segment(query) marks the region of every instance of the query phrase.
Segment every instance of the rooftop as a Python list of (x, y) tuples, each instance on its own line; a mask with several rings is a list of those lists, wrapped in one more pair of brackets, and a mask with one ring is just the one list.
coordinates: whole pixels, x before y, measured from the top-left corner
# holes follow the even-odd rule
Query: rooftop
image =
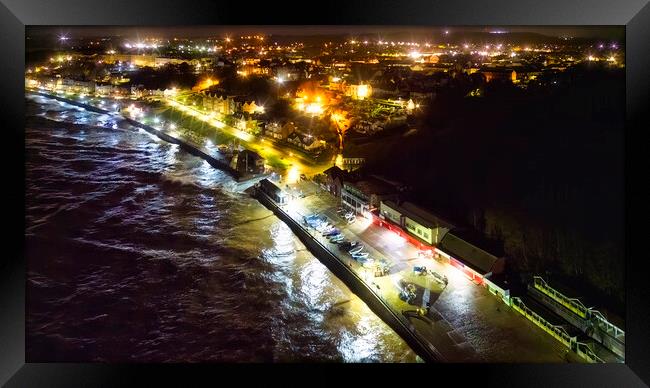
[(425, 210), (410, 202), (403, 202), (400, 206), (406, 216), (413, 219), (423, 225), (431, 227), (443, 227), (449, 229), (454, 228), (454, 225), (446, 221), (438, 216), (431, 213)]
[(458, 259), (460, 259), (470, 267), (483, 274), (485, 274), (491, 271), (494, 265), (499, 259), (497, 256), (484, 250), (472, 243), (459, 236), (457, 231), (453, 230), (444, 236), (439, 247), (445, 252), (453, 256)]

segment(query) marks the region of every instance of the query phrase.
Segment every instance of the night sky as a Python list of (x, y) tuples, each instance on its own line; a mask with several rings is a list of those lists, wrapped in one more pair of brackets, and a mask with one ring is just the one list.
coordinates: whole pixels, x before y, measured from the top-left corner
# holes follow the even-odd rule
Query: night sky
[(300, 35), (298, 36), (342, 34), (348, 35), (361, 34), (370, 34), (409, 33), (416, 35), (425, 35), (442, 36), (445, 30), (449, 31), (450, 35), (466, 32), (487, 32), (496, 31), (519, 32), (529, 32), (552, 36), (567, 36), (589, 38), (616, 39), (620, 40), (624, 38), (624, 28), (608, 26), (573, 26), (551, 27), (536, 26), (506, 27), (491, 26), (479, 27), (440, 26), (432, 27), (404, 26), (329, 26), (199, 26), (157, 27), (91, 26), (87, 27), (69, 26), (46, 27), (36, 26), (27, 26), (27, 36), (34, 36), (44, 34), (70, 35), (71, 37), (94, 36), (121, 35), (127, 37), (158, 37), (162, 38), (179, 37), (199, 37), (236, 35), (244, 33), (251, 34)]

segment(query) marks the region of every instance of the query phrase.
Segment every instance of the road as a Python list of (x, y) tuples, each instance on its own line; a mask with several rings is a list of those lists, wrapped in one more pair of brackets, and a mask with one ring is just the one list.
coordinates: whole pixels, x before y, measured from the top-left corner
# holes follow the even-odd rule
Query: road
[[(270, 141), (257, 138), (251, 134), (228, 125), (218, 119), (213, 115), (207, 114), (195, 108), (181, 103), (170, 98), (157, 99), (180, 113), (208, 124), (217, 130), (241, 140), (246, 149), (256, 152), (266, 160), (271, 162), (270, 166), (272, 170), (282, 177), (284, 182), (293, 183), (299, 181), (301, 173), (310, 176), (319, 174), (328, 168), (334, 165), (334, 160), (329, 161), (315, 162), (300, 153), (282, 147)], [(130, 99), (116, 99), (108, 97), (95, 97), (66, 93), (63, 97), (82, 102), (89, 105), (104, 109), (109, 109), (117, 103), (120, 107), (129, 104), (137, 105), (142, 104), (146, 105), (146, 102)], [(137, 120), (162, 130), (161, 126), (154, 121), (154, 117), (138, 116), (130, 116)], [(205, 143), (204, 148), (208, 148), (211, 154), (216, 152), (215, 146)], [(165, 127), (164, 131), (177, 136), (180, 134)], [(53, 94), (58, 94), (50, 91), (44, 91)]]
[(280, 168), (279, 173), (285, 177), (284, 180), (290, 183), (294, 183), (298, 181), (301, 174), (312, 176), (321, 173), (326, 169), (333, 165), (335, 161), (329, 161), (317, 163), (299, 153), (286, 149), (266, 140), (257, 138), (251, 134), (228, 125), (211, 114), (207, 114), (193, 107), (181, 103), (173, 99), (165, 98), (164, 101), (167, 105), (198, 120), (205, 122), (215, 128), (241, 140), (246, 148), (255, 152), (267, 160), (271, 159), (282, 160), (284, 165), (284, 169)]

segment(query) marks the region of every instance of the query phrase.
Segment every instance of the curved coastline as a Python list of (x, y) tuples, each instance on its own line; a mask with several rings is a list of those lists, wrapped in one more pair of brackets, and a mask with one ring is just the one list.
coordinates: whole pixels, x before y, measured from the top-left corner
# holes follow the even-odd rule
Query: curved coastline
[[(291, 229), (296, 236), (305, 244), (316, 258), (320, 261), (368, 305), (372, 311), (390, 327), (426, 362), (442, 362), (447, 361), (444, 356), (427, 341), (411, 328), (380, 298), (352, 271), (343, 264), (324, 246), (309, 236), (307, 232), (276, 205), (263, 195), (253, 195), (258, 201), (270, 210)], [(120, 116), (127, 122), (135, 127), (141, 128), (167, 142), (177, 144), (186, 151), (205, 160), (215, 168), (225, 171), (238, 181), (243, 178), (241, 174), (224, 161), (211, 156), (193, 144), (186, 141), (172, 136), (160, 130), (127, 117)], [(27, 89), (29, 93), (75, 105), (96, 113), (105, 114), (116, 114), (110, 111), (64, 97)]]
[[(168, 134), (160, 130), (127, 117), (122, 116), (124, 120), (135, 127), (141, 128), (167, 142), (179, 145), (184, 150), (207, 161), (212, 167), (222, 170), (226, 172), (239, 182), (239, 181), (246, 177), (239, 172), (231, 167), (226, 161), (213, 157), (195, 145), (191, 143)], [(27, 92), (44, 97), (58, 100), (69, 104), (78, 106), (96, 113), (107, 114), (116, 114), (113, 112), (63, 97), (37, 91), (28, 90)]]

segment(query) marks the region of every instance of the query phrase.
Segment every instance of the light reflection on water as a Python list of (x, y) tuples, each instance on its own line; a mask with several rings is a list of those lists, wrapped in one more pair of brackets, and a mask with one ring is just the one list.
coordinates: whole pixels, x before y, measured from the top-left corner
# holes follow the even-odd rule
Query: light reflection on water
[(372, 361), (376, 356), (376, 350), (380, 341), (380, 337), (378, 331), (374, 329), (371, 320), (367, 315), (359, 314), (355, 329), (354, 335), (349, 332), (344, 333), (339, 345), (339, 349), (343, 355), (346, 362), (359, 362)]
[[(116, 193), (114, 202), (109, 196), (82, 206), (85, 222), (90, 223), (93, 233), (79, 240), (101, 248), (86, 260), (106, 260), (100, 272), (92, 273), (84, 295), (75, 296), (75, 304), (66, 303), (68, 295), (47, 312), (51, 325), (41, 321), (37, 327), (44, 335), (67, 338), (66, 328), (93, 334), (87, 327), (95, 322), (101, 327), (104, 314), (127, 328), (122, 337), (112, 331), (114, 338), (81, 338), (95, 349), (104, 346), (116, 348), (112, 359), (125, 360), (120, 352), (148, 356), (155, 362), (159, 360), (250, 360), (248, 341), (270, 342), (266, 327), (274, 327), (276, 360), (290, 360), (399, 361), (413, 362), (415, 357), (407, 345), (337, 278), (307, 250), (287, 226), (261, 205), (245, 195), (232, 193), (225, 190), (233, 181), (223, 172), (212, 167), (205, 161), (181, 151), (178, 145), (166, 143), (146, 133), (142, 135), (126, 126), (124, 131), (106, 128), (55, 126), (43, 140), (57, 145), (44, 153), (52, 158), (37, 171), (57, 167), (71, 176), (55, 172), (44, 176), (58, 186), (70, 179), (83, 190), (87, 184), (87, 171), (95, 171), (96, 187), (88, 188), (103, 193)], [(143, 296), (152, 317), (142, 321), (137, 315), (107, 309), (100, 304), (84, 304), (84, 298), (99, 298), (105, 293), (111, 293), (110, 301)], [(72, 121), (84, 117), (89, 125), (117, 125), (111, 117), (91, 112), (80, 112), (44, 99), (42, 111), (59, 111), (55, 114), (42, 114), (51, 120)], [(60, 158), (59, 154), (74, 154), (77, 146), (85, 152), (84, 171), (76, 172), (74, 161)], [(128, 264), (111, 265), (111, 257), (101, 250), (116, 249), (128, 258)], [(198, 302), (198, 316), (189, 315), (178, 307)], [(59, 138), (63, 142), (73, 138), (83, 143), (68, 143), (64, 152), (57, 149)], [(98, 195), (75, 188), (75, 199)], [(93, 155), (93, 146), (115, 148)], [(219, 338), (234, 338), (244, 345), (225, 343)], [(171, 353), (163, 345), (183, 342)], [(144, 324), (153, 325), (154, 332), (142, 332)], [(212, 344), (194, 348), (190, 344), (204, 342)], [(232, 346), (225, 356), (219, 346)], [(101, 312), (88, 317), (90, 307)], [(66, 311), (66, 315), (51, 315), (53, 311)], [(139, 288), (156, 283), (154, 290)], [(219, 333), (206, 338), (206, 331)], [(121, 272), (113, 280), (111, 271)], [(61, 281), (53, 278), (48, 280), (57, 285)], [(156, 290), (164, 296), (155, 300)], [(44, 270), (40, 277), (50, 276)], [(58, 190), (70, 190), (65, 185)]]

